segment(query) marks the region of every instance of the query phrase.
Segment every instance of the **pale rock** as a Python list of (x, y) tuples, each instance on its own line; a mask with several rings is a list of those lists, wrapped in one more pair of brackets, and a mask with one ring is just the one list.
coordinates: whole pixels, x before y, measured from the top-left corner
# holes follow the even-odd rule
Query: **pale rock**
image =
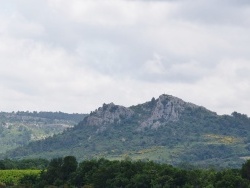
[(176, 97), (174, 97), (170, 95), (164, 95), (166, 94), (162, 95), (161, 95), (156, 102), (156, 104), (152, 111), (151, 116), (140, 124), (138, 130), (141, 130), (145, 128), (146, 127), (151, 127), (152, 129), (156, 129), (162, 125), (161, 121), (162, 123), (163, 121), (165, 125), (168, 122), (174, 122), (178, 121), (182, 111), (186, 108), (188, 107), (193, 108), (197, 107), (197, 106), (191, 103), (184, 102), (184, 101)]
[(88, 116), (85, 120), (87, 125), (94, 126), (103, 126), (103, 129), (99, 131), (104, 131), (102, 130), (106, 129), (106, 125), (108, 125), (116, 123), (118, 124), (123, 120), (131, 117), (134, 113), (131, 109), (121, 106), (113, 104), (115, 103), (112, 103), (108, 104), (102, 104), (104, 105), (94, 112), (92, 112), (90, 116)]

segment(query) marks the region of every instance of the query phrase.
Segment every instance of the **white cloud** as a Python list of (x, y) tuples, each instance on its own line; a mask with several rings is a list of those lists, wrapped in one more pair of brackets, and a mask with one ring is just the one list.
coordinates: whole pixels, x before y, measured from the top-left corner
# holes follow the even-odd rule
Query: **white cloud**
[(202, 105), (220, 113), (230, 113), (235, 110), (250, 115), (248, 97), (250, 90), (249, 66), (250, 22), (250, 5), (248, 1), (242, 1), (224, 0), (220, 1), (196, 0), (161, 1), (89, 0), (84, 1), (76, 0), (69, 1), (61, 0), (31, 1), (16, 0), (12, 1), (4, 1), (0, 9), (0, 110), (47, 110), (73, 112), (89, 112), (104, 103), (111, 102), (127, 106), (144, 102), (163, 93), (171, 94), (192, 102)]
[(195, 85), (191, 86), (191, 93), (187, 98), (190, 100), (207, 107), (207, 108), (217, 112), (220, 114), (230, 114), (234, 111), (236, 111), (244, 113), (248, 113), (248, 107), (250, 103), (248, 99), (248, 95), (250, 92), (250, 88), (249, 84), (250, 76), (245, 73), (250, 71), (250, 64), (249, 60), (239, 59), (225, 59), (218, 63), (216, 67), (209, 76), (205, 77), (201, 80)]

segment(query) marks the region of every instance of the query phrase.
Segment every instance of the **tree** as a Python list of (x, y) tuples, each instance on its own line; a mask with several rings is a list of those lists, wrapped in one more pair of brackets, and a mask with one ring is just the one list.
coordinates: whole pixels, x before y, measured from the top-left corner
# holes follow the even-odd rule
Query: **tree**
[(4, 170), (5, 168), (4, 162), (1, 160), (0, 163), (0, 170)]
[(248, 183), (247, 180), (242, 179), (242, 178), (238, 172), (236, 170), (234, 173), (234, 171), (230, 169), (231, 170), (226, 170), (217, 173), (217, 182), (215, 182), (215, 187), (220, 188), (226, 188), (224, 187), (231, 188), (243, 188), (248, 187)]
[(47, 181), (48, 183), (48, 184), (52, 185), (55, 181), (61, 177), (62, 177), (62, 173), (61, 168), (62, 170), (63, 159), (61, 158), (55, 158), (51, 160), (48, 167), (46, 173), (45, 171), (43, 179)]
[(67, 156), (63, 159), (63, 163), (61, 168), (62, 174), (62, 180), (67, 181), (72, 173), (76, 171), (78, 164), (76, 158), (73, 156)]
[(250, 180), (250, 160), (247, 160), (242, 166), (241, 173), (242, 177), (246, 179)]

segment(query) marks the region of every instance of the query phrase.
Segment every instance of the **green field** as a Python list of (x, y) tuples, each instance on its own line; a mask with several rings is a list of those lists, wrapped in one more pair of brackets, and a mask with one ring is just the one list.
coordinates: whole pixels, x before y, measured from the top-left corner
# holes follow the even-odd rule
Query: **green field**
[(16, 185), (20, 183), (20, 181), (23, 177), (28, 175), (29, 176), (34, 176), (38, 177), (41, 171), (42, 170), (0, 170), (0, 184), (3, 183), (7, 185)]

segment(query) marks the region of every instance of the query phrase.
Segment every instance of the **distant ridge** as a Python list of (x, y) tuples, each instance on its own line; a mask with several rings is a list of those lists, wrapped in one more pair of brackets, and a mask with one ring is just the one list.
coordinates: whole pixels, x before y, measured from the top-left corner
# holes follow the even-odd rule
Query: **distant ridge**
[(19, 147), (17, 146), (22, 146), (26, 145), (31, 141), (44, 139), (55, 134), (61, 133), (66, 129), (72, 127), (80, 122), (87, 115), (83, 114), (69, 114), (61, 112), (39, 112), (19, 111), (17, 112), (0, 112), (0, 153), (3, 153), (7, 151)]

